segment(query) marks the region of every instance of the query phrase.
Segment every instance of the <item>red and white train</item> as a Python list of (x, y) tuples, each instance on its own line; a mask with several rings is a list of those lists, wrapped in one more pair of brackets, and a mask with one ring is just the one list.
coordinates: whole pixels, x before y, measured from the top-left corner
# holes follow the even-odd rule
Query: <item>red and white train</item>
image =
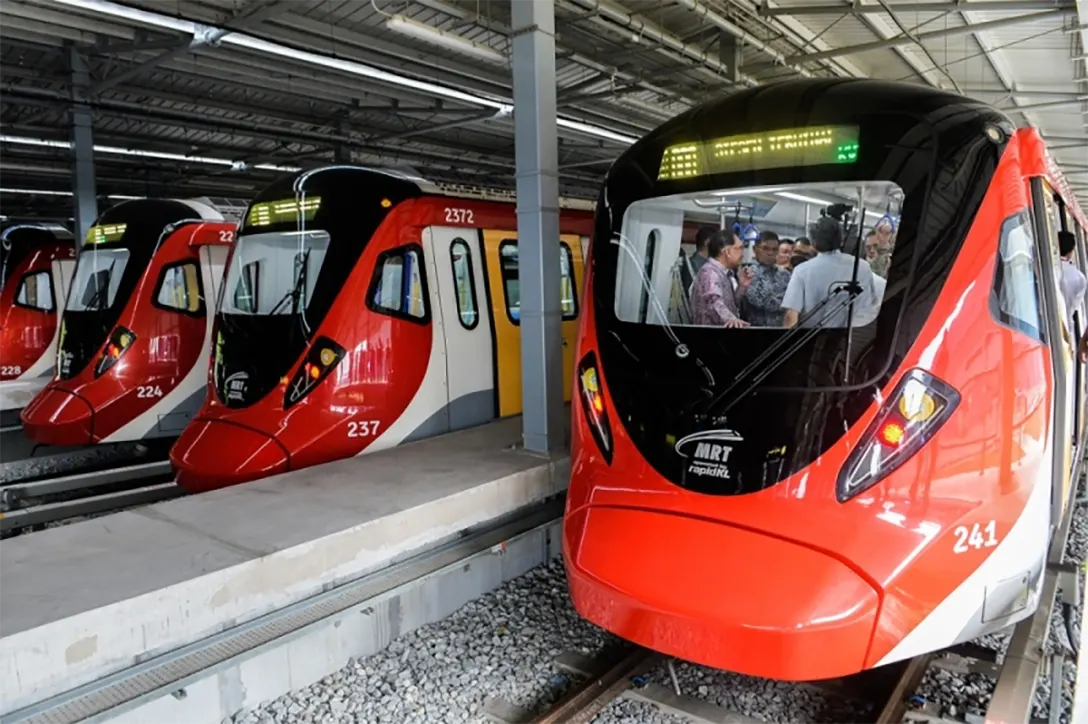
[(37, 444), (72, 445), (128, 442), (177, 437), (202, 405), (206, 392), (214, 302), (236, 226), (205, 200), (146, 199), (128, 200), (109, 209), (96, 220), (79, 255), (63, 314), (56, 360), (56, 376), (21, 413), (24, 434)]
[[(1079, 269), (1088, 271), (1088, 222), (1034, 129), (1017, 130), (1000, 111), (960, 96), (914, 85), (827, 79), (790, 82), (748, 90), (686, 112), (640, 140), (612, 165), (598, 203), (577, 352), (571, 481), (565, 511), (563, 549), (573, 601), (580, 615), (615, 634), (669, 655), (745, 674), (795, 681), (837, 677), (970, 640), (1031, 615), (1039, 601), (1048, 546), (1072, 507), (1076, 462), (1084, 456), (1086, 386), (1068, 319), (1088, 311), (1064, 309), (1057, 232), (1075, 233)], [(682, 226), (716, 204), (755, 209), (755, 225), (800, 235), (810, 229), (825, 251), (786, 273), (767, 262), (750, 285), (736, 287), (744, 328), (723, 328), (718, 311), (676, 316), (671, 268), (680, 250)], [(899, 217), (886, 277), (857, 256), (858, 243), (885, 216)], [(740, 246), (725, 246), (723, 266), (735, 264)]]
[[(336, 165), (295, 174), (270, 186), (249, 206), (231, 252), (215, 322), (215, 345), (207, 401), (170, 452), (180, 485), (193, 493), (385, 448), (521, 412), (518, 256), (515, 207), (512, 201), (491, 201), (453, 194), (400, 172)], [(574, 342), (581, 305), (582, 253), (593, 220), (588, 212), (565, 208), (560, 215), (560, 274), (566, 380), (570, 382)]]
[(0, 413), (18, 414), (47, 383), (51, 377), (58, 334), (60, 311), (74, 266), (75, 245), (71, 231), (57, 224), (34, 222), (11, 223), (0, 231), (0, 244), (3, 249), (0, 276)]

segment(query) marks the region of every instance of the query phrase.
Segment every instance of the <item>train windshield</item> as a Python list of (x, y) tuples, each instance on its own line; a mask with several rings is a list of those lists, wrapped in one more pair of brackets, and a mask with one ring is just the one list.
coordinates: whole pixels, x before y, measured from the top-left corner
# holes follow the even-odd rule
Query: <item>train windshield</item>
[(330, 234), (322, 229), (292, 232), (278, 232), (241, 236), (237, 241), (227, 275), (221, 310), (224, 314), (241, 315), (282, 315), (303, 313), (311, 301), (316, 280), (319, 276), (330, 242)]
[(883, 301), (903, 194), (897, 185), (888, 181), (850, 184), (818, 183), (694, 192), (642, 200), (632, 204), (625, 213), (621, 234), (612, 241), (619, 246), (613, 309), (618, 320), (637, 324), (704, 327), (735, 338), (738, 344), (766, 344), (771, 338), (743, 337), (758, 328), (785, 332), (788, 327), (857, 329), (876, 323)]
[[(833, 446), (869, 410), (919, 336), (963, 246), (1013, 126), (996, 111), (955, 96), (877, 84), (829, 82), (818, 93), (785, 84), (742, 92), (671, 120), (626, 151), (611, 168), (598, 206), (592, 252), (597, 355), (620, 424), (648, 462), (666, 478), (686, 488), (716, 495), (736, 495), (762, 490), (804, 469)], [(732, 441), (727, 477), (717, 468), (691, 472), (686, 443), (711, 433)]]
[(66, 308), (73, 312), (90, 311), (106, 311), (118, 302), (118, 291), (131, 255), (129, 249), (100, 249), (93, 247), (80, 253)]
[(58, 347), (58, 372), (60, 379), (71, 379), (83, 370), (102, 346), (121, 315), (168, 230), (180, 222), (198, 217), (198, 213), (185, 202), (163, 199), (139, 199), (122, 203), (104, 212), (89, 230), (78, 258), (66, 301)]
[(267, 188), (252, 202), (241, 224), (218, 301), (213, 376), (217, 396), (224, 405), (234, 408), (250, 406), (272, 391), (289, 372), (313, 338), (376, 230), (400, 201), (420, 195), (419, 186), (391, 175), (355, 167), (330, 167), (288, 176)]

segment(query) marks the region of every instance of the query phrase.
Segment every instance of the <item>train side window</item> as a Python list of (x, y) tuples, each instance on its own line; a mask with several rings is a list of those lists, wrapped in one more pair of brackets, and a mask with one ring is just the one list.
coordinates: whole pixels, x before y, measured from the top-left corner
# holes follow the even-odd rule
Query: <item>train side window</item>
[(516, 240), (504, 240), (499, 244), (500, 271), (503, 285), (506, 308), (508, 317), (514, 325), (520, 325), (520, 297), (518, 245)]
[(991, 298), (991, 310), (998, 320), (1042, 342), (1044, 338), (1040, 309), (1041, 294), (1038, 263), (1031, 218), (1028, 213), (1021, 213), (1006, 219), (1002, 226), (999, 248), (999, 256)]
[[(520, 295), (518, 243), (513, 240), (505, 240), (499, 245), (500, 268), (508, 317), (513, 324), (520, 325)], [(576, 285), (574, 279), (572, 253), (569, 246), (564, 242), (560, 242), (560, 276), (561, 292), (560, 303), (563, 320), (575, 320), (578, 315), (578, 303)]]
[(420, 246), (413, 244), (381, 253), (377, 261), (374, 276), (367, 294), (367, 305), (373, 311), (406, 320), (425, 324), (429, 322), (429, 308), (426, 278), (422, 270), (423, 252)]
[(466, 241), (457, 237), (451, 244), (450, 253), (452, 270), (460, 322), (465, 329), (472, 330), (477, 326), (478, 320), (477, 300), (473, 273), (471, 251)]
[(54, 310), (54, 302), (51, 275), (46, 271), (25, 274), (22, 278), (15, 301), (15, 306), (31, 309), (37, 311), (50, 312)]
[(199, 268), (196, 263), (189, 261), (165, 266), (160, 275), (155, 296), (155, 305), (162, 308), (200, 316), (205, 313)]
[(573, 274), (573, 264), (571, 248), (564, 242), (560, 242), (561, 288), (561, 301), (562, 319), (567, 320), (577, 319), (578, 313), (578, 303), (576, 287)]

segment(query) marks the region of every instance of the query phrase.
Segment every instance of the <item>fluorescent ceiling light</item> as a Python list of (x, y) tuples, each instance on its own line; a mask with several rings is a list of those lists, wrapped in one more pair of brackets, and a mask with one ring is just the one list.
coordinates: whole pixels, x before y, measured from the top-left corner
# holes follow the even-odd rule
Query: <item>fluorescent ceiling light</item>
[(778, 196), (792, 200), (798, 201), (804, 203), (814, 204), (824, 206), (830, 205), (832, 202), (790, 192), (775, 192)]
[[(28, 195), (61, 196), (69, 197), (73, 196), (73, 192), (69, 191), (64, 191), (41, 189), (9, 188), (5, 187), (0, 187), (0, 193)], [(137, 200), (147, 198), (143, 196), (134, 196), (118, 194), (110, 194), (105, 198), (117, 200)]]
[(489, 46), (475, 42), (466, 38), (414, 20), (398, 14), (389, 17), (384, 24), (387, 29), (452, 51), (466, 54), (493, 63), (505, 65), (507, 57), (502, 53)]
[[(98, 153), (110, 154), (207, 164), (230, 167), (237, 167), (240, 163), (228, 159), (126, 148), (94, 144), (93, 150)], [(13, 144), (67, 149), (71, 148), (71, 142), (7, 135), (0, 135), (0, 142)], [(253, 168), (264, 170), (287, 172), (296, 172), (302, 169), (298, 167), (282, 166), (271, 164), (255, 164)]]
[[(511, 100), (483, 96), (435, 83), (419, 80), (387, 71), (359, 62), (335, 58), (293, 48), (237, 32), (229, 32), (218, 41), (222, 45), (231, 45), (349, 74), (400, 87), (412, 89), (433, 97), (455, 100), (507, 112), (514, 107)], [(194, 35), (209, 28), (200, 24), (113, 3), (106, 0), (50, 0), (54, 3), (84, 10), (163, 29)], [(567, 129), (628, 145), (633, 144), (638, 138), (618, 133), (605, 128), (558, 116), (556, 124)]]

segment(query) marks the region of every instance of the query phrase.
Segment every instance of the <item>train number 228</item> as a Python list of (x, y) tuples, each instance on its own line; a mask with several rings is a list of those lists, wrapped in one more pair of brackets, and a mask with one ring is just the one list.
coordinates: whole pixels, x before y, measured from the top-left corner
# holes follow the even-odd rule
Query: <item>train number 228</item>
[(445, 220), (447, 223), (464, 224), (474, 224), (474, 213), (471, 209), (457, 208), (451, 208), (447, 207), (445, 210)]
[(959, 554), (968, 552), (970, 548), (980, 549), (984, 547), (995, 547), (998, 543), (996, 532), (996, 524), (995, 520), (990, 520), (983, 527), (976, 523), (969, 527), (965, 525), (957, 526), (953, 532), (957, 539), (952, 552)]
[(347, 434), (348, 438), (366, 438), (376, 436), (378, 431), (380, 421), (376, 420), (370, 421), (350, 421), (348, 424), (348, 430)]

